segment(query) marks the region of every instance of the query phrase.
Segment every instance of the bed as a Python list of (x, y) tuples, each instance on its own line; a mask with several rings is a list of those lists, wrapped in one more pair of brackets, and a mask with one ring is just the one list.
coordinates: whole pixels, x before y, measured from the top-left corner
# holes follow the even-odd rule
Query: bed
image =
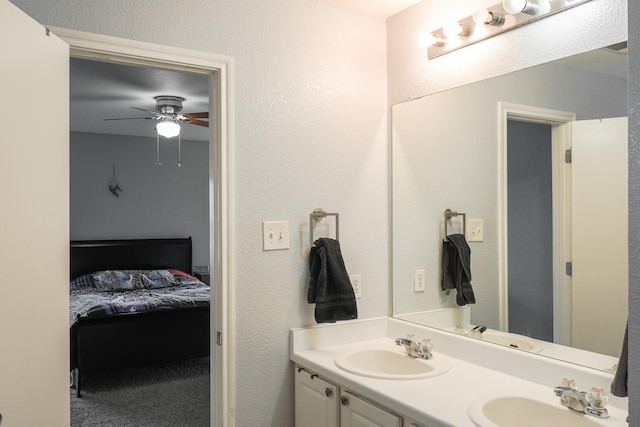
[[(210, 304), (208, 286), (201, 282), (199, 286), (192, 282), (192, 246), (190, 238), (163, 239), (93, 240), (71, 241), (70, 256), (70, 335), (71, 341), (70, 366), (77, 397), (81, 397), (82, 375), (91, 372), (176, 361), (210, 356)], [(123, 274), (133, 273), (129, 277), (144, 280), (153, 296), (153, 303), (147, 304), (151, 310), (144, 310), (138, 305), (130, 304), (126, 310), (116, 309), (114, 304), (102, 304), (82, 314), (77, 311), (76, 293), (85, 294), (84, 282), (91, 281), (91, 286), (110, 282), (103, 281), (104, 276), (97, 272), (113, 273), (118, 272), (118, 281)], [(181, 287), (184, 279), (189, 285), (178, 298), (172, 297), (171, 301), (181, 300), (174, 304), (158, 305), (157, 300), (165, 293), (179, 288), (165, 282), (169, 279), (167, 271)], [(126, 299), (129, 290), (118, 289), (110, 294)], [(184, 293), (196, 288), (197, 298)], [(106, 291), (115, 290), (107, 286)], [(134, 283), (133, 279), (126, 283)], [(136, 288), (136, 292), (144, 290)]]

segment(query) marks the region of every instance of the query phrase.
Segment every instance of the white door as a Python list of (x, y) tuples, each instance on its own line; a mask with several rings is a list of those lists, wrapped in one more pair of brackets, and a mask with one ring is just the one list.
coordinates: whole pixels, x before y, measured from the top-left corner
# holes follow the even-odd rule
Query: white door
[(6, 0), (0, 0), (0, 91), (3, 101), (3, 111), (0, 117), (2, 132), (0, 148), (0, 258), (2, 277), (0, 288), (0, 411), (5, 426), (69, 426), (69, 331), (68, 326), (69, 216), (68, 109), (69, 51), (67, 45)]
[(572, 122), (572, 260), (573, 264), (572, 287), (572, 346), (619, 357), (628, 311), (628, 239), (627, 160), (628, 156), (627, 127), (627, 117)]

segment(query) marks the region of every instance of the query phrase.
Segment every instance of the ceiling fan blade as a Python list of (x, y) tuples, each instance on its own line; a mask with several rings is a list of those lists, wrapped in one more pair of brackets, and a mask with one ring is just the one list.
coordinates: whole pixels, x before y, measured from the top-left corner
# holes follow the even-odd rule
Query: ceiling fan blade
[(191, 119), (192, 118), (209, 118), (209, 113), (207, 112), (201, 112), (197, 113), (183, 113), (184, 116)]
[(128, 118), (108, 118), (102, 119), (106, 121), (113, 120), (134, 120), (139, 119), (152, 120), (156, 120), (156, 118), (154, 117), (132, 117)]
[(141, 111), (147, 112), (153, 114), (157, 116), (161, 116), (163, 115), (157, 112), (158, 111), (153, 111), (140, 108), (136, 107), (131, 107), (129, 108), (135, 109)]
[(188, 124), (196, 125), (206, 127), (210, 126), (209, 125), (209, 123), (205, 121), (194, 119), (189, 119)]

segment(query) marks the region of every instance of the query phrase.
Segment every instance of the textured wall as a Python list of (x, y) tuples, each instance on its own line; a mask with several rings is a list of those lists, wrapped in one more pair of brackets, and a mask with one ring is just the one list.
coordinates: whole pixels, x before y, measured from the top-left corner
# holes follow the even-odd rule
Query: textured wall
[[(193, 265), (209, 265), (209, 181), (208, 144), (204, 142), (183, 140), (181, 153), (182, 167), (177, 166), (178, 154), (177, 139), (161, 141), (160, 158), (162, 166), (156, 166), (156, 137), (134, 137), (77, 132), (72, 132), (70, 140), (70, 231), (72, 239), (164, 238), (192, 236), (193, 245)], [(107, 189), (113, 170), (115, 164), (117, 181), (123, 190), (117, 198)]]
[[(363, 297), (359, 302), (359, 316), (365, 318), (387, 315), (389, 305), (388, 278), (388, 210), (385, 22), (379, 19), (361, 16), (316, 2), (300, 0), (183, 1), (67, 0), (16, 0), (12, 2), (43, 24), (228, 55), (235, 58), (235, 175), (233, 179), (233, 236), (237, 325), (237, 426), (293, 426), (293, 378), (288, 351), (288, 328), (314, 324), (313, 306), (306, 303), (308, 235), (308, 214), (315, 206), (340, 213), (342, 251), (349, 271), (362, 274)], [(262, 252), (261, 222), (267, 220), (289, 220), (292, 240), (290, 251)]]

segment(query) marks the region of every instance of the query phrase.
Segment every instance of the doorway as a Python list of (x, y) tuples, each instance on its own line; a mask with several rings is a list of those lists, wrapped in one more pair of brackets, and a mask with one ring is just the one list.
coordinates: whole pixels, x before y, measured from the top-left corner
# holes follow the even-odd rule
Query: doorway
[[(209, 182), (217, 179), (210, 169), (210, 147), (208, 123), (210, 82), (209, 74), (91, 60), (72, 57), (70, 63), (70, 219), (69, 223), (71, 240), (114, 239), (148, 239), (190, 237), (192, 248), (192, 264), (184, 271), (197, 275), (208, 284), (211, 258), (210, 207)], [(191, 425), (210, 426), (211, 402), (210, 384), (215, 382), (208, 347), (204, 347), (201, 359), (192, 359), (87, 375), (83, 399), (71, 394), (71, 425), (119, 424), (154, 425), (180, 424), (180, 414), (190, 413)], [(180, 135), (170, 138), (156, 136), (157, 116), (156, 99), (170, 98), (162, 95), (171, 95), (180, 100), (179, 114), (196, 113), (199, 117), (196, 126), (179, 115)], [(193, 328), (207, 328), (211, 320), (208, 315)], [(155, 398), (143, 404), (135, 397), (153, 394)], [(182, 398), (175, 398), (176, 391)]]
[(232, 285), (230, 223), (232, 208), (230, 201), (232, 166), (230, 155), (233, 144), (233, 79), (231, 58), (192, 51), (57, 28), (51, 28), (52, 32), (69, 44), (71, 57), (169, 69), (183, 69), (208, 74), (210, 78), (210, 121), (213, 125), (209, 128), (211, 145), (209, 160), (210, 181), (209, 188), (210, 261), (214, 300), (213, 306), (214, 314), (211, 319), (211, 349), (212, 363), (211, 370), (214, 381), (211, 382), (212, 401), (211, 405), (212, 411), (211, 424), (215, 426), (233, 426), (235, 407), (235, 367), (233, 353), (235, 338), (233, 334), (234, 296)]
[(513, 120), (507, 120), (507, 176), (508, 194), (507, 198), (508, 222), (508, 280), (509, 332), (547, 341), (553, 342), (553, 190), (551, 125)]
[[(509, 207), (508, 136), (509, 123), (522, 122), (526, 132), (534, 129), (539, 133), (549, 133), (547, 161), (550, 161), (550, 177), (546, 178), (552, 180), (551, 194), (547, 194), (547, 211), (537, 216), (546, 218), (546, 228), (552, 229), (546, 236), (552, 240), (546, 243), (544, 248), (540, 248), (537, 253), (551, 250), (551, 259), (542, 262), (547, 266), (541, 274), (552, 281), (550, 286), (546, 284), (552, 295), (539, 304), (551, 304), (552, 309), (544, 315), (553, 319), (544, 328), (535, 332), (537, 338), (551, 334), (552, 341), (563, 345), (570, 335), (570, 324), (571, 318), (569, 310), (571, 277), (565, 274), (564, 260), (570, 259), (571, 247), (571, 204), (566, 200), (567, 190), (571, 188), (571, 172), (564, 165), (565, 149), (570, 148), (570, 128), (562, 125), (575, 120), (575, 113), (500, 102), (499, 107), (499, 133), (498, 137), (499, 157), (499, 207), (498, 211), (499, 235), (499, 294), (500, 330), (511, 331), (510, 319), (510, 281), (529, 273), (521, 271), (511, 272), (509, 258), (511, 254), (510, 244), (525, 246), (525, 242), (512, 242), (510, 235), (520, 231), (525, 225), (517, 223), (519, 219), (514, 219), (517, 230), (511, 228)], [(521, 331), (531, 330), (524, 321), (513, 326)], [(525, 207), (518, 215), (526, 216), (530, 214)], [(515, 300), (528, 297), (517, 294)], [(551, 218), (549, 219), (549, 204), (551, 204)]]

